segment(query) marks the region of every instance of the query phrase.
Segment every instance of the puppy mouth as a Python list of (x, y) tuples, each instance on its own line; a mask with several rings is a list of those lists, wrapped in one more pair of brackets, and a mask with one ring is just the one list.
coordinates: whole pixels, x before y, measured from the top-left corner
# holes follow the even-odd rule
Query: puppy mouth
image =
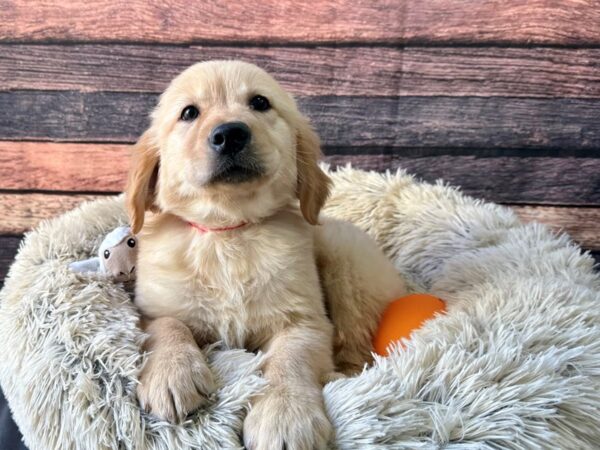
[(261, 164), (253, 158), (243, 157), (227, 157), (222, 159), (220, 158), (215, 162), (215, 166), (208, 181), (211, 184), (223, 183), (234, 184), (251, 181), (264, 176), (264, 170)]

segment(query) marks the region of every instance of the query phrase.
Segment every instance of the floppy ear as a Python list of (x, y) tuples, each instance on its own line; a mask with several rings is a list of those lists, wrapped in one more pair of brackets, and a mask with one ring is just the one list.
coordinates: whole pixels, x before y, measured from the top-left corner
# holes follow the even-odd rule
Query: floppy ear
[(148, 129), (133, 147), (131, 163), (126, 191), (126, 203), (133, 234), (139, 233), (143, 225), (146, 210), (156, 210), (155, 199), (155, 193), (159, 167), (159, 156), (158, 147), (154, 140), (153, 133)]
[(70, 263), (69, 267), (72, 271), (82, 273), (98, 272), (100, 268), (100, 261), (98, 257), (94, 257), (86, 260), (78, 261)]
[(320, 143), (319, 138), (310, 125), (307, 119), (301, 117), (297, 131), (297, 146), (296, 150), (297, 166), (297, 195), (300, 201), (300, 209), (306, 221), (313, 225), (317, 225), (319, 213), (329, 194), (330, 178), (322, 171), (318, 165), (318, 160), (321, 155)]

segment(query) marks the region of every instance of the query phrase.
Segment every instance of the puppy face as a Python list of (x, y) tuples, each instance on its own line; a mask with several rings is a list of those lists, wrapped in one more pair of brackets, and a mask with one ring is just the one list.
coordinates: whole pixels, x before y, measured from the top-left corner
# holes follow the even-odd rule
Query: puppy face
[(152, 124), (135, 146), (127, 191), (128, 205), (134, 232), (141, 230), (145, 210), (152, 209), (177, 215), (186, 220), (204, 223), (231, 223), (243, 221), (257, 221), (298, 198), (306, 220), (315, 224), (320, 209), (327, 195), (329, 180), (316, 164), (320, 151), (318, 138), (307, 121), (299, 112), (293, 100), (272, 77), (254, 65), (235, 61), (213, 61), (194, 65), (175, 78), (161, 97), (158, 106), (152, 115)]

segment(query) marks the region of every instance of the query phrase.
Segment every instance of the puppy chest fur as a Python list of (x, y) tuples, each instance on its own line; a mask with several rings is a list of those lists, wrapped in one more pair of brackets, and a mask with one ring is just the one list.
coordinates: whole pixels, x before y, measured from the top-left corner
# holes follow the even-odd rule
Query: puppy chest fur
[(259, 347), (276, 332), (298, 321), (324, 318), (325, 314), (314, 257), (313, 231), (300, 216), (291, 212), (280, 212), (259, 225), (248, 225), (235, 231), (201, 233), (180, 219), (163, 215), (150, 224), (140, 238), (140, 250), (138, 262), (138, 279), (144, 281), (136, 286), (136, 303), (144, 315), (151, 318), (168, 316), (176, 318), (187, 324), (200, 344), (222, 340), (226, 345), (253, 349)]

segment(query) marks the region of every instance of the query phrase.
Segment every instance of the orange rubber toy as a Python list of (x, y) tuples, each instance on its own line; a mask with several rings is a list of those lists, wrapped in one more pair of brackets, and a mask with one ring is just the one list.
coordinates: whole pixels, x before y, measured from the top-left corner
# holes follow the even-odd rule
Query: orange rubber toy
[(435, 313), (444, 313), (446, 309), (443, 301), (432, 295), (422, 294), (413, 294), (402, 297), (390, 303), (383, 314), (378, 328), (373, 339), (373, 346), (376, 353), (382, 356), (388, 356), (388, 347), (392, 342), (397, 341), (402, 338), (408, 339), (412, 331), (422, 326), (425, 321), (434, 317)]

